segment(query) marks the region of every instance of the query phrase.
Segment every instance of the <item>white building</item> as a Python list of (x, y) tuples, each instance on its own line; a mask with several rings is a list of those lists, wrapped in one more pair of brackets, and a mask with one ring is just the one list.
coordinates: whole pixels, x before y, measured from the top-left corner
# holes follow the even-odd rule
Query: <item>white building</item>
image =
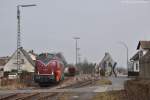
[(113, 60), (111, 55), (107, 52), (106, 51), (105, 55), (101, 61), (96, 67), (97, 67), (96, 70), (99, 70), (100, 73), (100, 70), (104, 70), (106, 76), (110, 76), (113, 75), (117, 76), (115, 70), (115, 68), (117, 64), (118, 63)]
[(131, 64), (130, 65), (129, 71), (134, 72), (139, 72), (139, 52), (137, 52), (130, 60)]
[[(34, 67), (35, 63), (34, 62), (28, 53), (29, 52), (26, 52), (22, 47), (18, 50), (20, 51), (21, 61), (20, 60), (21, 64), (20, 69), (21, 71), (34, 72)], [(4, 67), (4, 72), (9, 71), (9, 72), (13, 70), (17, 70), (17, 49), (13, 54), (10, 59), (6, 64)]]
[(129, 72), (133, 72), (138, 73), (140, 72), (140, 65), (139, 60), (144, 56), (145, 56), (150, 49), (150, 41), (139, 41), (137, 48), (137, 53), (130, 59), (131, 63), (131, 65), (129, 71)]

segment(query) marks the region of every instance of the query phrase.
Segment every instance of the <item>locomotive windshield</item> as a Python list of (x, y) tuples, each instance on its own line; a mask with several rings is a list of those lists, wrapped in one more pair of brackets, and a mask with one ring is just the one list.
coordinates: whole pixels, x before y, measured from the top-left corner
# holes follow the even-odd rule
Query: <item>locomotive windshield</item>
[(55, 54), (45, 53), (40, 54), (37, 58), (37, 59), (41, 61), (45, 64), (46, 64), (55, 57)]

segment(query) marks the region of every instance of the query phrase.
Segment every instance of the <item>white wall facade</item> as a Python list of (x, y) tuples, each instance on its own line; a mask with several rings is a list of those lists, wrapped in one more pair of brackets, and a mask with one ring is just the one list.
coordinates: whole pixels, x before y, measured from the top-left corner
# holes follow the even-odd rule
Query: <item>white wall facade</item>
[(138, 61), (134, 61), (133, 70), (135, 72), (139, 72), (139, 61), (137, 60)]
[[(27, 59), (23, 54), (24, 53), (20, 52), (21, 54), (21, 65), (20, 69), (24, 71), (30, 72), (34, 72), (34, 67)], [(12, 56), (11, 58), (8, 62), (4, 67), (4, 73), (6, 71), (17, 70), (17, 52), (15, 52)]]

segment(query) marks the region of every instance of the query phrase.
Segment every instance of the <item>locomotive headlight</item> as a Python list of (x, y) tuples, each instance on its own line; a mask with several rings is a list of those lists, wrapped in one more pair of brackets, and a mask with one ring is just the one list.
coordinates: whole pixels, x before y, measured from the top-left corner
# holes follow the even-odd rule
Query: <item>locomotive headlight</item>
[(52, 70), (52, 75), (54, 75), (54, 72)]

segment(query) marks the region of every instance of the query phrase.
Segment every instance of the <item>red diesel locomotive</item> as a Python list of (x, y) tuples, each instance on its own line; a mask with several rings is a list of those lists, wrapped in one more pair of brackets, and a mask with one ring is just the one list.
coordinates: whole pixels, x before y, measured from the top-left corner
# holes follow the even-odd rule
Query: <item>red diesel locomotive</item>
[(60, 81), (64, 79), (64, 64), (62, 60), (61, 62), (61, 59), (54, 54), (47, 53), (43, 53), (41, 54), (37, 57), (37, 59), (35, 65), (35, 73), (34, 78), (35, 82), (39, 84), (41, 86), (45, 85), (49, 85), (53, 82), (59, 83)]

